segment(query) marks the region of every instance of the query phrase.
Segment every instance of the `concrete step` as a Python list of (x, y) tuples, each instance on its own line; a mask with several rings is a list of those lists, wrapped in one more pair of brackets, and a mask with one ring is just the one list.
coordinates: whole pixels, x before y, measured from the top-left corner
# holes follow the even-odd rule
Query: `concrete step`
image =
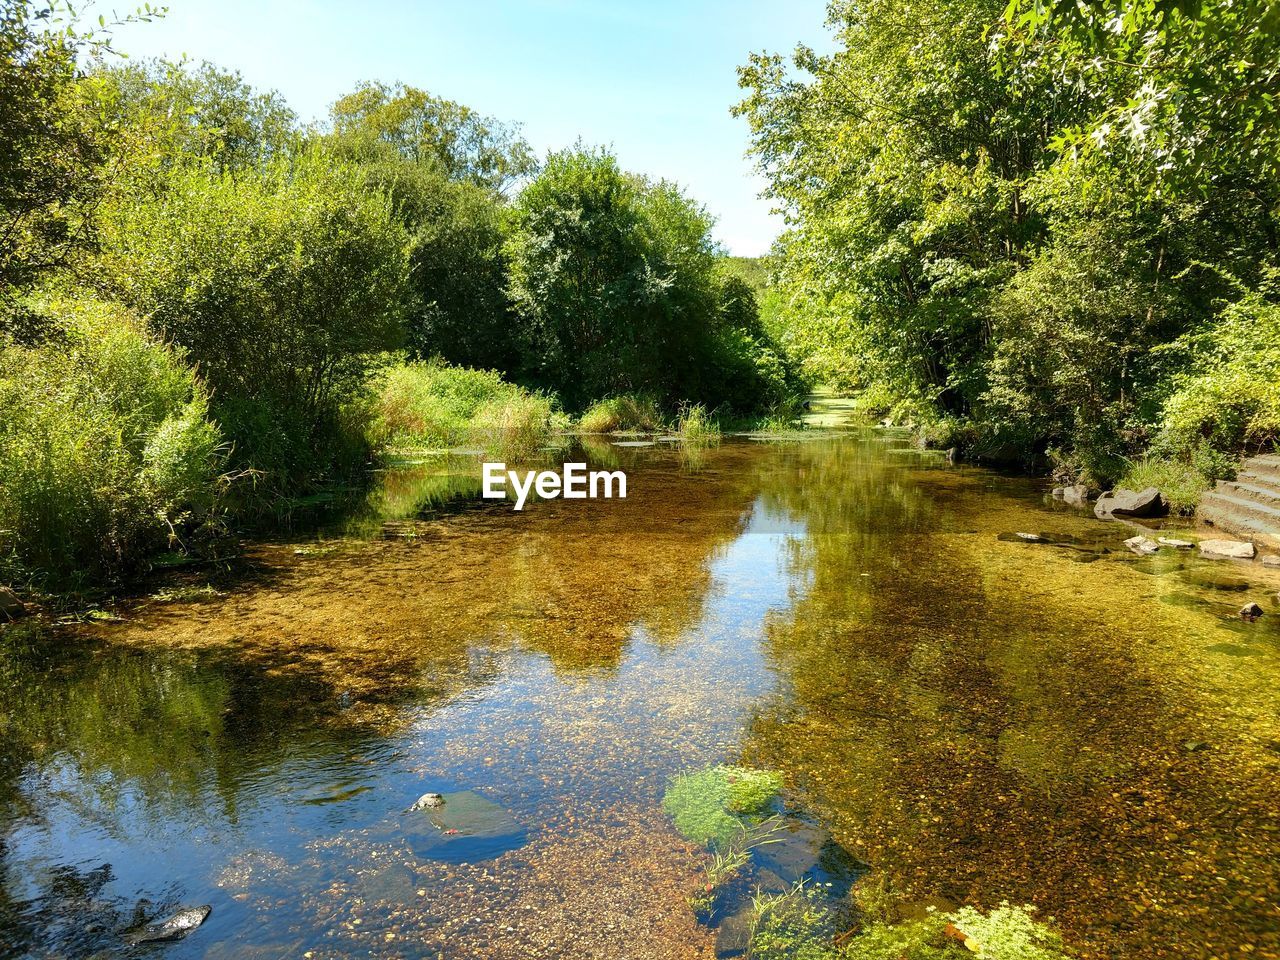
[(1242, 465), (1242, 472), (1247, 472), (1259, 477), (1266, 477), (1267, 479), (1280, 480), (1280, 454), (1268, 454), (1247, 458)]
[(1216, 529), (1250, 540), (1267, 549), (1280, 551), (1280, 507), (1219, 490), (1206, 492), (1197, 511), (1198, 518)]
[(1216, 486), (1216, 491), (1240, 499), (1249, 500), (1269, 506), (1280, 508), (1280, 483), (1272, 484), (1265, 481), (1257, 481), (1245, 479), (1238, 479), (1234, 481), (1219, 481)]

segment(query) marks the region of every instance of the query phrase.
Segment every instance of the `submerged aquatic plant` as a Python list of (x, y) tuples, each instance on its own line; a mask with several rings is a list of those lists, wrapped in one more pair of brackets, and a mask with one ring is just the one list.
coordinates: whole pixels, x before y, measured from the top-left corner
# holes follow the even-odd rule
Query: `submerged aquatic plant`
[(1061, 960), (1069, 955), (1061, 938), (1050, 926), (1033, 919), (1034, 905), (1016, 906), (1004, 901), (995, 909), (985, 915), (972, 907), (965, 907), (946, 917), (953, 929), (962, 933), (968, 948), (987, 960)]
[(781, 788), (781, 776), (778, 772), (727, 765), (718, 765), (676, 777), (664, 797), (663, 805), (681, 834), (694, 842), (708, 844), (726, 850), (744, 828), (756, 822), (769, 812)]
[(957, 960), (967, 957), (985, 960), (1067, 960), (1071, 955), (1060, 937), (1051, 927), (1032, 918), (1033, 906), (1017, 907), (1005, 902), (987, 914), (968, 906), (952, 913), (932, 914), (923, 919), (895, 923), (877, 920), (841, 933), (841, 907), (819, 890), (802, 882), (783, 894), (757, 894), (752, 903), (751, 936), (747, 955), (754, 960)]

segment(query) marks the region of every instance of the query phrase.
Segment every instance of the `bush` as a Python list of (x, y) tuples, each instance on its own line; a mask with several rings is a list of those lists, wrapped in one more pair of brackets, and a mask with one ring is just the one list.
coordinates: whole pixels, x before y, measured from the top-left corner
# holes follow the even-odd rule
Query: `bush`
[(1177, 388), (1163, 407), (1161, 446), (1176, 452), (1188, 452), (1202, 446), (1237, 458), (1248, 450), (1273, 445), (1280, 437), (1280, 307), (1252, 297), (1228, 308), (1206, 333), (1187, 342), (1193, 351), (1194, 371), (1178, 379)]
[(488, 451), (512, 460), (530, 456), (547, 443), (553, 431), (563, 423), (550, 398), (504, 381), (498, 373), (451, 366), (436, 361), (395, 365), (386, 370), (377, 386), (369, 437), (375, 447), (437, 448), (479, 444)]
[(182, 532), (211, 518), (216, 506), (217, 479), (226, 455), (218, 428), (208, 419), (208, 396), (179, 352), (148, 335), (139, 321), (118, 305), (84, 300), (62, 300), (40, 305), (55, 334), (36, 348), (11, 347), (0, 353), (0, 543), (24, 575), (51, 586), (79, 586), (112, 577), (138, 561), (148, 550), (181, 543)]
[(180, 344), (211, 388), (215, 412), (234, 445), (235, 463), (262, 471), (265, 492), (288, 493), (355, 465), (365, 452), (352, 422), (369, 372), (379, 353), (398, 344), (406, 278), (405, 233), (392, 219), (388, 200), (367, 188), (360, 173), (318, 154), (269, 163), (262, 171), (220, 175), (206, 164), (173, 167), (158, 196), (135, 192), (117, 200), (104, 211), (102, 267), (114, 289), (162, 335)]
[(664, 420), (656, 402), (650, 398), (628, 394), (595, 401), (580, 417), (578, 427), (581, 432), (601, 434), (624, 431), (655, 432), (665, 429)]

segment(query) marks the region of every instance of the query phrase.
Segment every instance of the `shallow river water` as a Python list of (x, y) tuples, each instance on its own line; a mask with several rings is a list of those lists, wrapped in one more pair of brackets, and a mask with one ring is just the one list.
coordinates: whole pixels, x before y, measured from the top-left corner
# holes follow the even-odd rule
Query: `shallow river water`
[[(110, 610), (114, 619), (0, 635), (0, 957), (714, 957), (717, 937), (686, 906), (704, 855), (675, 833), (660, 804), (672, 776), (714, 762), (738, 762), (781, 770), (789, 791), (907, 912), (927, 906), (1035, 904), (1083, 958), (1280, 957), (1280, 576), (1257, 565), (1207, 561), (1171, 550), (1140, 559), (1122, 546), (1131, 529), (1052, 502), (1041, 483), (945, 462), (879, 430), (792, 443), (732, 439), (708, 450), (592, 444), (589, 459), (628, 470), (627, 500), (534, 502), (521, 512), (480, 498), (474, 460), (390, 470), (358, 512), (317, 532), (254, 546), (233, 570), (185, 572)], [(489, 848), (442, 845), (409, 829), (403, 811), (424, 791), (460, 794), (496, 819)], [(181, 943), (130, 949), (120, 935), (136, 918), (202, 902), (214, 908), (207, 922)], [(1235, 614), (1251, 598), (1268, 612), (1251, 624)], [(1015, 532), (1045, 533), (1053, 542), (1024, 542)]]

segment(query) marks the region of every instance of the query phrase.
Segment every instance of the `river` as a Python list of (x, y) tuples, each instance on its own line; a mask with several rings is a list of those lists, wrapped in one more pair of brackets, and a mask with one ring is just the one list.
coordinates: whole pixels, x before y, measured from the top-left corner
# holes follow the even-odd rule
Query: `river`
[[(361, 508), (288, 538), (253, 544), (234, 567), (173, 575), (95, 619), (40, 630), (9, 626), (0, 639), (0, 957), (714, 957), (718, 938), (686, 905), (704, 855), (675, 833), (660, 803), (672, 776), (717, 761), (769, 767), (905, 912), (928, 906), (1035, 904), (1083, 958), (1280, 957), (1280, 620), (1278, 572), (1169, 549), (1141, 558), (1123, 548), (1131, 529), (1052, 501), (1041, 482), (947, 462), (886, 431), (855, 430), (792, 443), (730, 438), (712, 448), (588, 446), (590, 462), (628, 471), (626, 500), (540, 500), (519, 511), (481, 498), (475, 461), (406, 465), (384, 473)], [(502, 823), (492, 847), (443, 856), (433, 839), (406, 835), (404, 810), (425, 790), (470, 796)], [(124, 947), (120, 933), (139, 916), (204, 902), (214, 911), (187, 939), (161, 947)], [(1268, 611), (1254, 623), (1235, 615), (1252, 598)]]

